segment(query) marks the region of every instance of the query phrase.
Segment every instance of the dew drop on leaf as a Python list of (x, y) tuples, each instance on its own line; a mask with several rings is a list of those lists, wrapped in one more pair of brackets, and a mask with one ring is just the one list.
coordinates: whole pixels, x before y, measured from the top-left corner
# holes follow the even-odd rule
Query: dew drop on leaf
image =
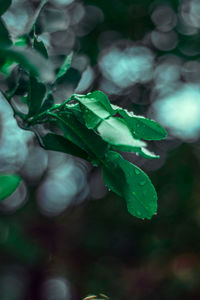
[(142, 186), (144, 186), (146, 183), (146, 181), (141, 181), (139, 184)]
[(141, 174), (139, 173), (141, 172), (137, 169), (135, 169), (136, 176), (137, 175)]

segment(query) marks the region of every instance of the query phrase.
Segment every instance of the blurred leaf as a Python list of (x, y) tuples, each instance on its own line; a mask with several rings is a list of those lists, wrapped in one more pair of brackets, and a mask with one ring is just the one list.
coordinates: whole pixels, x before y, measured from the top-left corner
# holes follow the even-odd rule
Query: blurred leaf
[(101, 136), (103, 140), (112, 145), (114, 149), (116, 149), (122, 151), (132, 151), (137, 152), (143, 147), (146, 145), (143, 141), (138, 140), (134, 138), (130, 130), (126, 124), (123, 120), (119, 118), (115, 118), (111, 117), (111, 118), (105, 120), (98, 126), (97, 130)]
[(7, 49), (0, 49), (0, 56), (4, 57), (12, 62), (14, 62), (18, 63), (27, 70), (34, 76), (39, 76), (39, 77), (42, 81), (47, 82), (53, 81), (54, 77), (53, 68), (52, 63), (48, 61), (38, 53), (35, 51), (31, 49), (25, 49), (24, 47), (14, 46)]
[(34, 49), (40, 53), (41, 55), (47, 59), (48, 59), (48, 53), (46, 48), (44, 44), (41, 40), (38, 40), (38, 38), (35, 34), (34, 37), (33, 45)]
[(49, 0), (42, 0), (38, 6), (32, 19), (27, 29), (27, 33), (29, 33), (30, 35), (30, 33), (35, 31), (35, 28), (34, 28), (36, 24), (41, 11), (44, 6), (48, 1)]
[(117, 107), (117, 111), (123, 118), (129, 127), (133, 132), (136, 138), (147, 140), (159, 140), (164, 139), (167, 135), (167, 133), (165, 129), (159, 124), (155, 121), (144, 117), (142, 116), (137, 116), (130, 112), (121, 108)]
[(6, 174), (1, 174), (0, 177), (0, 202), (9, 196), (16, 190), (20, 183), (21, 179), (22, 178), (17, 175), (11, 174), (12, 175)]
[(28, 97), (28, 101), (29, 111), (28, 116), (30, 117), (38, 113), (39, 113), (42, 102), (44, 98), (46, 92), (46, 88), (44, 84), (39, 82), (35, 77), (31, 76), (30, 77), (29, 86)]
[(0, 56), (0, 71), (3, 72), (3, 70), (2, 70), (4, 65), (6, 61), (6, 59), (7, 58)]
[(63, 136), (52, 133), (48, 133), (48, 134), (41, 138), (43, 143), (43, 147), (48, 150), (58, 151), (59, 152), (68, 153), (68, 154), (83, 158), (83, 159), (88, 160), (88, 156), (87, 152), (84, 151), (73, 143), (68, 140), (65, 138)]
[(148, 176), (140, 169), (134, 165), (127, 161), (122, 158), (120, 154), (112, 151), (109, 151), (106, 155), (105, 161), (102, 167), (103, 177), (105, 182), (109, 189), (110, 189), (120, 196), (124, 197), (126, 201), (128, 210), (132, 215), (142, 219), (145, 218), (149, 219), (156, 213), (157, 209), (157, 195), (155, 189), (150, 180)]
[(3, 20), (0, 17), (0, 47), (8, 47), (12, 45), (12, 42), (10, 38), (10, 35), (5, 25), (4, 24)]
[(57, 77), (56, 75), (56, 80), (57, 80), (66, 74), (70, 67), (73, 55), (73, 52), (71, 52), (66, 58), (64, 62), (58, 72)]
[(27, 92), (28, 86), (28, 76), (27, 72), (17, 65), (17, 66), (13, 68), (7, 79), (8, 88), (6, 92), (6, 95), (10, 98), (15, 95), (23, 95)]
[[(36, 263), (36, 262), (43, 254), (43, 250), (32, 240), (31, 240), (29, 236), (25, 234), (21, 227), (16, 223), (12, 223), (10, 220), (9, 223), (1, 221), (0, 222), (0, 237), (1, 249), (2, 249), (14, 257), (15, 257), (24, 263), (31, 265), (31, 264)], [(1, 236), (5, 236), (4, 237), (1, 241)], [(6, 232), (6, 235), (2, 233)]]
[(12, 2), (12, 0), (0, 0), (0, 16), (4, 14), (7, 10), (8, 9)]
[(22, 36), (18, 38), (14, 43), (15, 46), (26, 46), (27, 44), (27, 36)]

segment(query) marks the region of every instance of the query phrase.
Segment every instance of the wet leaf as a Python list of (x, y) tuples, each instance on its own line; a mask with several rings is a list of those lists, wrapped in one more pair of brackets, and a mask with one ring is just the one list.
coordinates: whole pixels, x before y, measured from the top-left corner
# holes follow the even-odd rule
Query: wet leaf
[[(104, 157), (106, 151), (107, 151), (108, 147), (107, 143), (104, 142), (98, 134), (97, 134), (92, 130), (90, 130), (84, 126), (83, 125), (83, 124), (79, 122), (73, 114), (66, 112), (61, 113), (63, 112), (57, 114), (56, 122), (61, 130), (63, 131), (64, 135), (66, 138), (86, 152), (87, 152), (90, 157), (95, 161), (95, 159), (100, 160)], [(56, 118), (56, 113), (55, 116)]]
[(101, 122), (114, 114), (115, 114), (115, 112), (112, 108), (108, 98), (107, 97), (103, 92), (99, 91), (95, 91), (84, 96), (80, 95), (75, 95), (75, 98), (79, 101), (81, 110), (82, 110), (85, 121), (86, 126), (90, 129), (95, 129)]
[(109, 151), (106, 155), (105, 161), (102, 167), (103, 177), (105, 182), (109, 189), (110, 189), (120, 196), (124, 197), (126, 201), (127, 207), (130, 214), (136, 217), (144, 219), (145, 218), (149, 219), (156, 214), (157, 208), (157, 195), (154, 187), (149, 178), (142, 170), (131, 163), (123, 159), (120, 154), (112, 151)]
[(137, 116), (132, 113), (120, 108), (116, 110), (119, 112), (119, 113), (123, 118), (129, 127), (133, 132), (136, 138), (140, 139), (149, 140), (159, 140), (164, 139), (167, 135), (167, 133), (165, 129), (159, 124), (155, 121), (144, 117), (142, 116)]
[(112, 107), (110, 102), (108, 98), (103, 92), (98, 90), (99, 91), (95, 91), (87, 94), (86, 97), (88, 99), (92, 99), (90, 100), (94, 99), (100, 103), (101, 103), (101, 105), (105, 107), (105, 108), (111, 115), (115, 114), (115, 110)]
[(146, 144), (142, 141), (135, 139), (132, 134), (130, 130), (126, 124), (123, 120), (119, 118), (115, 118), (111, 117), (111, 118), (105, 120), (98, 126), (97, 130), (101, 136), (103, 140), (112, 145), (114, 149), (116, 149), (122, 151), (131, 151), (138, 152), (143, 146), (144, 148)]
[(98, 99), (93, 98), (89, 99), (85, 97), (79, 97), (81, 98), (77, 98), (80, 104), (80, 107), (82, 111), (86, 126), (90, 129), (94, 129), (104, 120), (110, 116), (111, 116), (109, 112), (106, 109), (104, 105), (102, 105), (102, 103), (98, 101)]

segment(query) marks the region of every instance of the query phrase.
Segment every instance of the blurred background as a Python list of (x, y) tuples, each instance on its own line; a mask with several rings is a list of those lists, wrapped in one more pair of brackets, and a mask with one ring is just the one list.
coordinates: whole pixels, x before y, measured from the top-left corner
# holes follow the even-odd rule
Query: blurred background
[[(105, 293), (112, 300), (161, 300), (171, 300), (200, 299), (200, 184), (199, 165), (200, 161), (200, 1), (196, 0), (63, 0), (49, 0), (40, 13), (37, 25), (37, 33), (48, 49), (49, 56), (55, 67), (59, 67), (65, 56), (73, 50), (74, 54), (70, 71), (54, 92), (55, 102), (60, 103), (73, 93), (85, 93), (98, 89), (106, 93), (113, 104), (119, 105), (137, 114), (155, 119), (165, 127), (169, 134), (165, 141), (149, 142), (149, 148), (160, 155), (159, 160), (147, 160), (133, 154), (124, 153), (125, 157), (148, 173), (158, 193), (158, 214), (149, 221), (145, 221), (134, 218), (127, 211), (125, 201), (107, 190), (103, 182), (100, 170), (91, 166), (88, 162), (62, 153), (46, 151), (39, 147), (33, 134), (19, 128), (9, 105), (0, 96), (0, 172), (18, 173), (24, 178), (17, 190), (0, 204), (0, 300), (78, 300), (89, 294)], [(14, 41), (25, 34), (41, 1), (13, 0), (13, 4), (3, 18), (12, 35)], [(4, 85), (5, 75), (0, 74), (0, 84)], [(23, 95), (23, 91), (19, 91), (19, 96)]]

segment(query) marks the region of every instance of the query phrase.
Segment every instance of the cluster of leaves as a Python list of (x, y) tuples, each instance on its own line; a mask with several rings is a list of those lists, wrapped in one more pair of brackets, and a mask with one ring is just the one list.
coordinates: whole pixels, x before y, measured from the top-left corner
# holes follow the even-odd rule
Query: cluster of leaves
[[(3, 93), (11, 104), (12, 97), (15, 96), (21, 84), (22, 76), (26, 75), (28, 78), (28, 83), (26, 88), (24, 88), (24, 96), (20, 98), (28, 106), (28, 111), (26, 115), (13, 107), (15, 114), (19, 116), (21, 126), (25, 129), (32, 130), (35, 132), (42, 147), (48, 150), (59, 151), (80, 157), (91, 162), (96, 166), (101, 166), (104, 180), (109, 189), (126, 200), (128, 210), (132, 215), (142, 219), (146, 218), (149, 219), (156, 213), (157, 207), (157, 197), (155, 189), (149, 178), (140, 168), (125, 160), (117, 151), (133, 152), (148, 159), (154, 159), (160, 157), (146, 149), (147, 145), (145, 141), (158, 140), (164, 139), (167, 133), (159, 124), (154, 121), (141, 116), (137, 116), (120, 107), (111, 104), (106, 95), (102, 91), (97, 91), (83, 95), (73, 94), (71, 97), (60, 104), (54, 104), (53, 91), (56, 87), (58, 82), (65, 76), (70, 66), (72, 54), (67, 57), (54, 79), (45, 80), (42, 76), (41, 66), (49, 66), (48, 53), (43, 42), (38, 40), (35, 29), (35, 22), (30, 32), (13, 45), (8, 32), (2, 20), (0, 26), (0, 42), (1, 70), (5, 70), (5, 66), (16, 63), (15, 72), (17, 72), (17, 80), (13, 81), (12, 73), (9, 76), (12, 82), (12, 87)], [(44, 135), (38, 132), (35, 125), (46, 123), (50, 125), (53, 124), (53, 129)], [(8, 7), (11, 1), (4, 1), (0, 0), (0, 13), (3, 14)], [(16, 179), (12, 174), (9, 180), (10, 192), (17, 186)], [(2, 191), (1, 200), (9, 194), (5, 191)], [(22, 47), (18, 46), (19, 41), (26, 41)], [(8, 181), (8, 177), (3, 176), (2, 179)], [(27, 48), (31, 45), (32, 49)]]

